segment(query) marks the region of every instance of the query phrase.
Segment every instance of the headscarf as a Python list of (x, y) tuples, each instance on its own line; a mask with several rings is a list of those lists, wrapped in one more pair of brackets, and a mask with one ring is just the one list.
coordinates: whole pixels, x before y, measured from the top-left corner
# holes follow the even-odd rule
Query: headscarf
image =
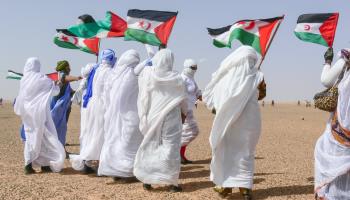
[(53, 82), (45, 75), (40, 73), (41, 64), (38, 58), (32, 57), (28, 59), (27, 59), (23, 72), (23, 76), (20, 82), (20, 88), (14, 107), (14, 111), (17, 115), (21, 115), (24, 108), (24, 102), (30, 100), (36, 99), (39, 95), (46, 96), (47, 98), (50, 96), (49, 92), (53, 86)]
[[(228, 98), (233, 95), (238, 96), (242, 87), (247, 82), (245, 82), (249, 77), (254, 76), (259, 71), (256, 64), (258, 59), (256, 52), (252, 47), (248, 46), (242, 46), (233, 52), (222, 61), (218, 70), (212, 74), (212, 79), (206, 87), (203, 93), (203, 99), (206, 103), (209, 109), (215, 108), (217, 110), (220, 108), (222, 103)], [(222, 85), (224, 79), (228, 79), (230, 83), (229, 85)]]
[(190, 69), (192, 68), (190, 67), (197, 65), (197, 62), (195, 60), (191, 59), (186, 59), (184, 62), (184, 68), (182, 73), (188, 77), (190, 78), (194, 78), (195, 73), (197, 70)]
[(139, 90), (138, 107), (140, 119), (140, 129), (143, 134), (145, 134), (155, 127), (159, 121), (157, 120), (162, 120), (163, 114), (167, 113), (182, 101), (185, 97), (185, 90), (183, 82), (181, 77), (178, 72), (172, 70), (173, 68), (174, 56), (172, 52), (168, 49), (162, 49), (154, 56), (152, 60), (153, 66), (145, 68), (140, 75), (139, 80)]
[(112, 49), (106, 49), (102, 51), (100, 55), (101, 57), (101, 63), (97, 63), (93, 68), (89, 75), (88, 80), (87, 86), (86, 93), (83, 98), (83, 108), (86, 108), (89, 101), (93, 94), (92, 91), (93, 91), (92, 86), (93, 88), (93, 81), (96, 70), (100, 65), (104, 65), (112, 68), (117, 60), (117, 56), (116, 58), (115, 53)]
[(68, 69), (66, 69), (70, 66), (68, 61), (64, 60), (60, 61), (57, 62), (56, 71), (60, 72), (59, 71), (69, 72), (68, 71)]
[(88, 63), (86, 66), (81, 68), (81, 76), (84, 78), (88, 78), (89, 75), (93, 68), (96, 64), (94, 63)]

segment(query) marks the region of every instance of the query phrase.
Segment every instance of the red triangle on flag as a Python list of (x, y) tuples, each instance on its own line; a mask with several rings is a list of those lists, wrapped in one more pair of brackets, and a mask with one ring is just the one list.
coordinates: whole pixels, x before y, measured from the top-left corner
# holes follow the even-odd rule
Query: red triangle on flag
[(334, 13), (334, 15), (330, 16), (320, 27), (319, 29), (322, 36), (327, 43), (330, 48), (331, 46), (332, 48), (334, 39), (337, 26), (338, 19), (339, 17), (339, 13)]
[(92, 52), (96, 54), (97, 55), (99, 51), (99, 38), (90, 38), (88, 39), (84, 39), (84, 43), (91, 51)]
[(264, 57), (266, 53), (268, 46), (270, 42), (271, 34), (275, 33), (274, 32), (275, 27), (277, 26), (280, 21), (280, 19), (278, 19), (266, 25), (259, 27), (260, 40), (260, 44), (261, 52), (262, 57)]
[(109, 11), (109, 12), (111, 16), (111, 25), (110, 30), (107, 36), (108, 37), (123, 37), (125, 32), (127, 28), (127, 22), (123, 19), (117, 15), (112, 12)]
[(52, 73), (46, 74), (48, 77), (49, 78), (54, 81), (57, 81), (58, 79), (58, 72), (56, 72)]
[(170, 36), (170, 34), (172, 30), (174, 24), (176, 20), (176, 16), (174, 16), (167, 21), (163, 23), (154, 29), (154, 31), (156, 35), (161, 42), (161, 43), (166, 45)]

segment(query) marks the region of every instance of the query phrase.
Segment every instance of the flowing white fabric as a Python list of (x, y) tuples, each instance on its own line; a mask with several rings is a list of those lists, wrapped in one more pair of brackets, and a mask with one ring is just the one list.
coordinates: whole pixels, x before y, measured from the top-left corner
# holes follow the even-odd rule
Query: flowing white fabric
[(89, 75), (93, 68), (95, 64), (96, 63), (88, 63), (86, 66), (81, 69), (81, 74), (82, 78), (80, 81), (79, 85), (74, 94), (72, 98), (71, 99), (72, 102), (78, 105), (81, 105), (82, 99), (85, 93), (87, 85), (87, 80)]
[(183, 71), (181, 75), (183, 80), (185, 84), (186, 91), (187, 97), (186, 95), (187, 108), (188, 112), (187, 112), (185, 121), (183, 125), (182, 136), (181, 141), (181, 145), (184, 146), (188, 145), (191, 142), (197, 137), (199, 133), (199, 129), (196, 121), (194, 117), (193, 110), (197, 101), (198, 97), (202, 95), (200, 90), (197, 85), (194, 79), (194, 77), (196, 70), (192, 70), (190, 67), (198, 64), (192, 59), (186, 59), (184, 63), (184, 67)]
[[(348, 146), (341, 144), (333, 137), (331, 129), (331, 123), (334, 113), (332, 113), (325, 130), (323, 134), (318, 140), (315, 147), (315, 191), (320, 197), (324, 197), (326, 199), (338, 200), (343, 199), (350, 199), (350, 145)], [(350, 71), (346, 71), (342, 80), (338, 86), (338, 90), (339, 94), (338, 99), (337, 114), (337, 118), (340, 125), (347, 130), (350, 130)], [(334, 72), (325, 75), (323, 71), (322, 76), (328, 76), (327, 80), (334, 80), (334, 82), (326, 85), (333, 85), (339, 74)], [(338, 68), (337, 71), (341, 71)]]
[(128, 50), (120, 58), (116, 66), (111, 74), (109, 94), (110, 94), (107, 108), (105, 116), (105, 134), (104, 141), (100, 157), (100, 161), (98, 171), (98, 175), (102, 175), (120, 177), (133, 177), (134, 160), (138, 149), (142, 141), (143, 137), (139, 129), (139, 120), (137, 107), (138, 87), (138, 81), (133, 69), (140, 62), (139, 54), (134, 50)]
[(102, 61), (102, 62), (96, 70), (95, 75), (93, 81), (93, 95), (90, 100), (88, 105), (85, 111), (83, 111), (85, 116), (85, 124), (81, 128), (80, 155), (70, 155), (70, 160), (73, 169), (81, 171), (84, 167), (84, 160), (99, 160), (100, 154), (102, 147), (104, 139), (104, 115), (106, 111), (106, 97), (108, 92), (106, 85), (113, 66), (107, 62)]
[(224, 187), (237, 187), (252, 188), (253, 183), (254, 159), (255, 148), (261, 131), (261, 121), (259, 105), (257, 100), (258, 96), (257, 88), (259, 84), (263, 79), (263, 74), (259, 72), (256, 65), (257, 57), (255, 50), (247, 46), (242, 46), (228, 56), (221, 64), (218, 70), (213, 74), (211, 82), (207, 86), (203, 94), (204, 103), (211, 109), (216, 108), (216, 114), (210, 136), (210, 143), (212, 150), (211, 173), (210, 178), (216, 185)]
[(185, 91), (183, 82), (180, 75), (172, 70), (174, 60), (172, 52), (166, 48), (158, 52), (153, 59), (153, 67), (146, 67), (139, 76), (139, 86), (138, 109), (140, 120), (140, 127), (141, 133), (145, 136), (136, 155), (134, 169), (134, 173), (137, 178), (144, 183), (151, 184), (167, 184), (178, 185), (178, 181), (180, 170), (180, 148), (182, 124), (181, 123), (181, 113), (180, 104), (185, 100)]
[(29, 58), (26, 63), (24, 69), (23, 76), (20, 82), (20, 89), (14, 107), (14, 112), (21, 117), (23, 123), (26, 138), (24, 152), (25, 165), (32, 163), (33, 166), (49, 166), (53, 172), (60, 172), (64, 165), (65, 153), (63, 145), (59, 142), (57, 134), (50, 111), (50, 105), (51, 97), (59, 93), (59, 87), (54, 84), (48, 77), (40, 73), (40, 61), (36, 58)]

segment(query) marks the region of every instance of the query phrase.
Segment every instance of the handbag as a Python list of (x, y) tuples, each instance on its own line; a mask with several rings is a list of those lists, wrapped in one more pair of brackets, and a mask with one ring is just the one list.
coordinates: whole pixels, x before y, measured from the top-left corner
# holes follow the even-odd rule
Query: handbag
[(338, 95), (338, 85), (342, 79), (343, 78), (346, 67), (343, 67), (343, 69), (334, 85), (332, 87), (325, 90), (321, 92), (315, 94), (314, 99), (313, 97), (314, 101), (315, 107), (319, 109), (324, 111), (333, 112), (335, 111), (337, 107)]

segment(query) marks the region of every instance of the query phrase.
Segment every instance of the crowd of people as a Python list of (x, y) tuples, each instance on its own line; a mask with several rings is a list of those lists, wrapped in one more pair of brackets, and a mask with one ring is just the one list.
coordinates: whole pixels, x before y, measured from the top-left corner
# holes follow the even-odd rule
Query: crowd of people
[[(263, 73), (259, 69), (257, 52), (251, 47), (241, 46), (225, 58), (214, 73), (203, 92), (199, 88), (194, 78), (198, 65), (194, 59), (185, 59), (182, 74), (173, 69), (174, 55), (170, 49), (163, 48), (156, 52), (149, 52), (149, 57), (142, 61), (136, 50), (125, 51), (118, 60), (114, 51), (110, 49), (103, 50), (99, 56), (101, 60), (97, 63), (90, 63), (81, 69), (81, 76), (70, 76), (70, 64), (66, 61), (58, 61), (56, 69), (59, 73), (59, 81), (53, 81), (40, 72), (40, 61), (36, 58), (29, 58), (25, 64), (19, 92), (14, 105), (14, 112), (21, 117), (23, 125), (21, 133), (24, 144), (25, 175), (35, 173), (34, 167), (40, 167), (43, 172), (59, 172), (63, 169), (65, 157), (69, 158), (72, 168), (85, 174), (95, 173), (99, 176), (109, 176), (116, 180), (134, 178), (142, 182), (145, 190), (152, 190), (152, 185), (168, 185), (171, 192), (180, 192), (179, 177), (181, 165), (193, 163), (186, 156), (186, 147), (199, 135), (199, 129), (194, 113), (198, 101), (203, 100), (209, 110), (215, 115), (209, 140), (212, 151), (212, 158), (210, 166), (210, 179), (217, 186), (213, 189), (223, 197), (232, 193), (232, 188), (238, 188), (244, 199), (252, 199), (255, 149), (261, 133), (261, 115), (258, 101), (266, 97), (266, 86)], [(339, 84), (339, 103), (336, 111), (332, 113), (324, 133), (317, 142), (315, 149), (315, 189), (316, 199), (350, 199), (350, 181), (350, 102), (350, 90), (349, 51), (342, 50), (338, 61), (331, 67), (333, 52), (328, 51), (325, 55), (326, 60), (321, 79), (326, 88), (333, 86), (341, 73), (342, 78)], [(72, 103), (80, 105), (81, 118), (80, 131), (80, 154), (69, 154), (65, 151), (67, 124)], [(75, 92), (69, 84), (73, 81), (81, 81)]]

